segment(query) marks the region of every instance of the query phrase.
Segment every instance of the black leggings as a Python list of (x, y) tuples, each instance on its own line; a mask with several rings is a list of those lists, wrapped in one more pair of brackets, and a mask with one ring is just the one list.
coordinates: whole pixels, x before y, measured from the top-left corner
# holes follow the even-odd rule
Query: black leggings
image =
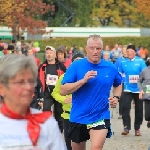
[(145, 100), (145, 119), (146, 121), (150, 121), (150, 100)]
[(70, 124), (69, 119), (64, 119), (64, 136), (67, 148), (67, 150), (72, 150), (71, 144), (71, 140), (68, 136), (68, 131), (70, 127)]
[(131, 127), (131, 120), (130, 116), (131, 102), (133, 98), (135, 102), (135, 114), (134, 129), (136, 130), (140, 129), (140, 125), (142, 124), (143, 118), (143, 101), (141, 100), (139, 100), (139, 93), (123, 92), (124, 96), (123, 97), (124, 99), (122, 105), (122, 115), (123, 123), (124, 127), (127, 127), (130, 131)]

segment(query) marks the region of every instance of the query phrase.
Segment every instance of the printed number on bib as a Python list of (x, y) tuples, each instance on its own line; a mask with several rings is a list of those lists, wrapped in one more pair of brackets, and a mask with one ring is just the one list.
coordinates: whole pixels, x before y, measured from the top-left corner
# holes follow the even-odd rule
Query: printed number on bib
[(137, 82), (139, 79), (139, 75), (129, 75), (129, 83), (137, 83)]
[(146, 93), (150, 93), (150, 85), (146, 85)]
[(47, 74), (46, 80), (46, 84), (49, 85), (56, 85), (57, 79), (58, 81), (58, 76), (57, 75), (53, 75)]

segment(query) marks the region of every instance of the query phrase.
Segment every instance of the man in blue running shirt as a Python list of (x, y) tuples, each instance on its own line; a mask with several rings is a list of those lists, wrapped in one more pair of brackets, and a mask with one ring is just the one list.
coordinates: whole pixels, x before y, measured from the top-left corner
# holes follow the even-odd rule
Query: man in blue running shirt
[[(72, 150), (86, 150), (86, 141), (90, 139), (91, 141), (91, 150), (102, 150), (106, 137), (111, 137), (110, 118), (110, 114), (109, 105), (116, 106), (122, 90), (122, 78), (116, 67), (110, 62), (100, 59), (103, 47), (103, 41), (99, 35), (90, 35), (87, 41), (86, 50), (87, 54), (87, 58), (73, 62), (65, 74), (62, 83), (60, 91), (61, 95), (65, 95), (73, 93), (72, 98), (72, 107), (70, 115), (70, 127), (68, 135), (72, 141)], [(109, 98), (111, 87), (114, 86), (113, 93), (113, 97)]]
[(124, 88), (124, 94), (122, 102), (122, 116), (124, 128), (122, 135), (126, 135), (129, 134), (129, 130), (131, 129), (131, 120), (130, 116), (131, 102), (134, 98), (135, 104), (135, 120), (134, 122), (135, 136), (139, 136), (141, 135), (140, 130), (140, 125), (142, 124), (143, 118), (143, 101), (139, 100), (139, 91), (138, 87), (137, 82), (139, 78), (139, 75), (141, 72), (146, 66), (144, 60), (136, 56), (136, 50), (134, 45), (128, 45), (127, 48), (127, 52), (128, 58), (124, 61), (122, 61), (120, 66), (119, 69), (120, 72), (125, 75)]

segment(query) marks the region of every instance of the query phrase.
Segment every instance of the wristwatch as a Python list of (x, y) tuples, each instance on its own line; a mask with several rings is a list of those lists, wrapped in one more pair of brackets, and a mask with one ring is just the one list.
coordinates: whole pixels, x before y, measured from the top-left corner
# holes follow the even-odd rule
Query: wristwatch
[(118, 96), (113, 96), (113, 98), (117, 98), (119, 102), (120, 97)]

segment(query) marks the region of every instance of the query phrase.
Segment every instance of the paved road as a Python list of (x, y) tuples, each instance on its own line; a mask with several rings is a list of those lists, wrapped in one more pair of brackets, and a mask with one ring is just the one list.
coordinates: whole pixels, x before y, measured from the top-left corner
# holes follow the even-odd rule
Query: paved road
[[(131, 111), (132, 129), (130, 130), (130, 134), (126, 136), (121, 135), (122, 129), (123, 131), (122, 119), (118, 119), (118, 114), (117, 110), (119, 109), (114, 109), (113, 111), (113, 115), (114, 115), (112, 119), (111, 120), (112, 126), (114, 133), (113, 137), (112, 137), (109, 139), (107, 139), (103, 148), (103, 150), (148, 150), (148, 148), (150, 145), (150, 129), (147, 128), (147, 123), (144, 119), (142, 126), (141, 127), (141, 132), (142, 136), (136, 137), (135, 138), (134, 131), (134, 112), (134, 107), (132, 107)], [(87, 146), (87, 150), (90, 150), (90, 143), (88, 140)]]

